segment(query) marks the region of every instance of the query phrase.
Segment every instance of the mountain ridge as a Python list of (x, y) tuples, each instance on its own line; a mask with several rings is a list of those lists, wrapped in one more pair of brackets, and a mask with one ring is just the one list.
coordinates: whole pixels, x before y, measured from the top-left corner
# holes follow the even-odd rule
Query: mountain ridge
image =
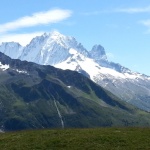
[(22, 61), (18, 59), (12, 59), (0, 52), (0, 59), (2, 66), (9, 66), (4, 69), (0, 67), (0, 130), (5, 131), (19, 130), (28, 129), (51, 128), (69, 128), (73, 127), (82, 128), (88, 127), (125, 126), (150, 126), (150, 117), (149, 113), (140, 110), (122, 101), (117, 97), (108, 91), (96, 84), (88, 78), (75, 71), (65, 70), (59, 69), (52, 66), (46, 65), (39, 65), (35, 63), (26, 61)]
[[(120, 64), (108, 61), (107, 56), (105, 50), (101, 45), (97, 45), (93, 46), (92, 50), (88, 51), (84, 46), (73, 37), (63, 35), (56, 31), (50, 33), (46, 33), (41, 36), (35, 37), (27, 46), (22, 49), (22, 53), (18, 58), (22, 60), (31, 61), (43, 65), (51, 65), (57, 68), (74, 70), (79, 72), (93, 80), (96, 83), (102, 86), (113, 93), (118, 96), (123, 100), (128, 102), (138, 107), (147, 111), (150, 111), (150, 76), (134, 72), (127, 68), (120, 65)], [(6, 53), (9, 57), (13, 58), (13, 55)], [(0, 47), (0, 51), (2, 51), (1, 46)]]

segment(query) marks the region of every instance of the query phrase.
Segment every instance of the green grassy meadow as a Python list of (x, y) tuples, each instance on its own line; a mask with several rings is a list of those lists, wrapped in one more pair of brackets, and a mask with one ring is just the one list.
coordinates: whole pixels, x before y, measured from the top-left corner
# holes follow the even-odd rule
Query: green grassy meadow
[(150, 128), (94, 128), (92, 129), (63, 129), (65, 130), (57, 129), (52, 129), (36, 130), (24, 131), (14, 132), (4, 133), (0, 133), (0, 150), (150, 150)]

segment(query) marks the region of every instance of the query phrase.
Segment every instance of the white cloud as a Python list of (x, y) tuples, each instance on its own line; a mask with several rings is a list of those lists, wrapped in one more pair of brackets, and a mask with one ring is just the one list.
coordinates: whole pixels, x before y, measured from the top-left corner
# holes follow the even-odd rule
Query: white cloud
[(146, 7), (144, 7), (138, 8), (134, 7), (136, 8), (126, 8), (116, 9), (115, 12), (119, 12), (128, 13), (145, 13), (150, 12), (150, 6)]
[(145, 20), (139, 21), (139, 23), (147, 27), (149, 29), (144, 33), (146, 34), (150, 34), (150, 19)]
[(5, 42), (17, 42), (21, 44), (22, 46), (26, 46), (28, 43), (29, 45), (29, 43), (34, 37), (42, 35), (44, 32), (40, 31), (42, 32), (27, 33), (23, 34), (10, 34), (0, 35), (0, 43)]
[(150, 19), (146, 20), (143, 20), (139, 22), (145, 26), (150, 27)]
[(53, 9), (48, 11), (35, 13), (34, 14), (30, 16), (26, 16), (18, 19), (11, 22), (6, 23), (4, 24), (0, 24), (0, 33), (2, 33), (15, 30), (26, 27), (30, 27), (39, 25), (43, 25), (48, 24), (57, 23), (65, 19), (66, 19), (71, 16), (72, 12), (69, 10), (57, 9)]

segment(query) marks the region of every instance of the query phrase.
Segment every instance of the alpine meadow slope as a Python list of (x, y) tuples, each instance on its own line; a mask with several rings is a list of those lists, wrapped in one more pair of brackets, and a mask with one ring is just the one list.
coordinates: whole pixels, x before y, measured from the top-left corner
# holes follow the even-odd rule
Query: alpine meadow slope
[(82, 44), (78, 42), (74, 37), (62, 35), (60, 32), (55, 31), (50, 33), (46, 33), (40, 36), (36, 37), (25, 47), (21, 47), (19, 43), (12, 43), (14, 42), (6, 43), (2, 43), (0, 47), (0, 51), (12, 58), (16, 58), (43, 65), (49, 65), (66, 70), (67, 69), (77, 71), (81, 73), (92, 80), (96, 83), (113, 93), (123, 100), (129, 103), (134, 105), (139, 108), (150, 112), (150, 77), (146, 75), (131, 71), (129, 68), (124, 67), (117, 63), (111, 62), (107, 59), (107, 55), (106, 55), (105, 50), (101, 45), (97, 45), (93, 46), (92, 50), (86, 50)]
[(58, 69), (48, 65), (39, 65), (31, 62), (23, 61), (16, 59), (12, 59), (0, 52), (0, 62), (1, 60), (0, 69), (0, 131), (7, 131), (27, 129), (52, 128), (66, 128), (75, 127), (79, 128), (96, 127), (121, 126), (150, 126), (150, 114), (144, 111), (142, 111), (123, 101), (81, 74), (75, 71), (65, 70)]

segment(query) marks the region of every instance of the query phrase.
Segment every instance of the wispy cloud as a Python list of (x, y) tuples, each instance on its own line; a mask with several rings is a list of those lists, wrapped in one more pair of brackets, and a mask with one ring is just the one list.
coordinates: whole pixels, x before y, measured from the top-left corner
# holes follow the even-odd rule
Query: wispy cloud
[(141, 7), (140, 9), (140, 7), (126, 8), (120, 8), (115, 10), (115, 12), (129, 13), (149, 13), (150, 11), (150, 6), (146, 6), (148, 7)]
[(146, 19), (148, 20), (143, 20), (139, 21), (139, 23), (147, 27), (149, 29), (144, 33), (146, 34), (150, 34), (150, 19)]
[[(127, 13), (131, 14), (144, 13), (150, 13), (150, 5), (146, 7), (139, 7), (125, 8), (116, 9), (115, 12), (120, 13)], [(145, 33), (148, 34), (150, 33), (150, 19), (146, 19), (148, 20), (142, 20), (138, 21), (138, 23), (143, 25), (149, 28), (148, 29)]]
[(85, 16), (98, 15), (102, 12), (99, 11), (93, 11), (89, 12), (86, 12), (80, 13)]
[(150, 19), (146, 19), (148, 20), (143, 20), (139, 22), (145, 26), (150, 27)]
[(26, 16), (18, 19), (11, 22), (6, 23), (4, 24), (0, 24), (0, 33), (2, 33), (15, 30), (22, 28), (29, 27), (31, 27), (39, 25), (44, 25), (48, 24), (57, 23), (66, 19), (70, 17), (72, 13), (70, 10), (57, 9), (53, 9), (48, 11), (43, 12), (39, 12), (35, 13), (30, 16)]
[(110, 13), (110, 10), (103, 10), (99, 11), (92, 11), (86, 12), (82, 12), (81, 15), (88, 16), (92, 16), (95, 15), (93, 16), (98, 15), (105, 13)]
[(16, 42), (17, 42), (21, 44), (22, 46), (26, 46), (28, 43), (29, 45), (29, 43), (34, 37), (42, 35), (44, 32), (42, 31), (40, 32), (27, 33), (21, 34), (10, 34), (0, 35), (0, 44), (3, 42), (13, 42), (11, 41)]
[(137, 13), (150, 13), (150, 6), (146, 6), (148, 7), (136, 7), (124, 8), (108, 9), (97, 11), (99, 10), (86, 12), (81, 13), (81, 15), (87, 16), (98, 15), (108, 13), (128, 13), (132, 14)]

